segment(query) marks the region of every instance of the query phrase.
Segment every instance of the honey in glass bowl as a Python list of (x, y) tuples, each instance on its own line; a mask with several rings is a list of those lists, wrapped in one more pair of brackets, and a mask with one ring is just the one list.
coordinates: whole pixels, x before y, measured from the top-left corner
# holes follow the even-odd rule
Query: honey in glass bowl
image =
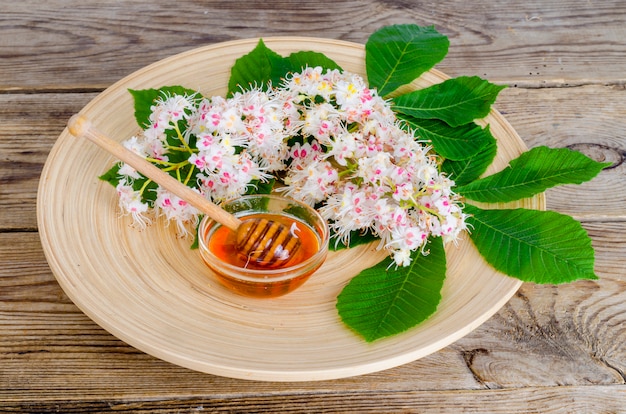
[(246, 296), (270, 298), (280, 296), (290, 292), (303, 284), (323, 263), (327, 255), (329, 234), (328, 225), (318, 212), (307, 205), (287, 198), (270, 195), (250, 195), (224, 203), (221, 207), (243, 220), (261, 217), (276, 221), (291, 229), (300, 240), (301, 245), (286, 262), (276, 265), (260, 265), (248, 260), (237, 251), (234, 232), (207, 217), (203, 219), (199, 227), (199, 246), (201, 255), (204, 261), (214, 272), (218, 280), (230, 290)]

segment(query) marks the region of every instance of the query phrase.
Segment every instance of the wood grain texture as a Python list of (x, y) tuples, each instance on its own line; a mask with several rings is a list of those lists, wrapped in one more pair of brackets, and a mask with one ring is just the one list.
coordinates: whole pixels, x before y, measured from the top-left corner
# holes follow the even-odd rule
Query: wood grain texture
[[(0, 234), (0, 401), (11, 396), (27, 402), (35, 398), (71, 400), (87, 395), (99, 398), (114, 395), (121, 399), (137, 398), (144, 393), (174, 399), (182, 394), (189, 397), (215, 393), (232, 399), (252, 389), (262, 393), (367, 392), (374, 383), (378, 392), (404, 391), (477, 390), (563, 386), (580, 387), (599, 385), (624, 386), (626, 378), (626, 350), (622, 345), (626, 339), (626, 315), (619, 306), (626, 301), (626, 277), (622, 257), (626, 256), (626, 241), (602, 237), (610, 223), (594, 223), (587, 229), (597, 241), (597, 272), (602, 279), (555, 287), (525, 284), (515, 297), (488, 322), (453, 345), (435, 354), (401, 367), (361, 377), (319, 382), (282, 384), (242, 381), (205, 375), (175, 366), (138, 352), (101, 329), (78, 310), (63, 293), (48, 268), (36, 233)], [(620, 224), (618, 232), (626, 231), (626, 224)]]
[(75, 94), (53, 94), (0, 94), (0, 118), (4, 127), (0, 129), (0, 231), (28, 230), (33, 231), (37, 229), (35, 209), (37, 188), (41, 171), (51, 148), (70, 117), (97, 95), (87, 93)]
[(268, 2), (253, 2), (241, 0), (200, 2), (188, 0), (171, 3), (142, 0), (130, 2), (87, 0), (71, 6), (63, 0), (25, 0), (11, 4), (0, 16), (0, 30), (7, 35), (0, 40), (0, 90), (7, 90), (103, 88), (120, 78), (159, 59), (193, 48), (227, 40), (281, 35), (326, 37), (363, 43), (374, 29), (393, 23), (416, 23), (422, 25), (434, 25), (452, 41), (451, 52), (440, 69), (453, 76), (464, 74), (467, 68), (494, 81), (522, 85), (569, 85), (590, 82), (602, 83), (624, 81), (626, 76), (626, 6), (619, 0), (592, 2), (577, 0), (546, 2), (542, 0), (494, 2), (487, 0), (471, 2), (459, 0), (434, 3), (430, 1), (396, 0), (339, 1), (324, 0), (309, 4), (288, 0)]
[[(269, 2), (231, 1), (139, 1), (86, 0), (81, 2), (24, 0), (4, 3), (0, 15), (0, 191), (0, 412), (321, 412), (626, 413), (625, 336), (626, 295), (626, 249), (623, 235), (626, 231), (626, 173), (624, 165), (626, 138), (626, 6), (623, 1), (558, 0), (450, 1), (377, 0), (305, 3), (287, 0)], [(295, 35), (324, 37), (363, 43), (374, 28), (393, 23), (433, 24), (451, 39), (450, 53), (438, 68), (453, 76), (474, 74), (511, 86), (501, 93), (496, 104), (529, 147), (544, 145), (575, 148), (598, 160), (614, 162), (593, 183), (548, 190), (548, 208), (581, 218), (596, 247), (596, 270), (601, 279), (560, 286), (525, 285), (493, 318), (459, 341), (430, 356), (393, 369), (359, 377), (329, 381), (281, 384), (238, 380), (202, 374), (164, 362), (140, 352), (112, 336), (80, 312), (59, 287), (44, 258), (37, 230), (35, 203), (39, 175), (47, 154), (70, 117), (110, 84), (148, 64), (180, 52), (218, 42), (258, 36)]]
[(17, 410), (32, 412), (46, 412), (52, 407), (65, 413), (99, 412), (136, 413), (168, 412), (183, 413), (213, 412), (244, 413), (268, 412), (293, 413), (307, 412), (324, 413), (380, 413), (383, 407), (385, 413), (452, 413), (567, 414), (607, 414), (622, 413), (626, 397), (626, 391), (621, 387), (577, 387), (510, 389), (479, 391), (466, 390), (444, 391), (399, 391), (381, 392), (377, 390), (365, 393), (346, 393), (339, 391), (321, 392), (313, 395), (286, 392), (262, 396), (255, 393), (241, 395), (230, 398), (222, 396), (210, 397), (199, 396), (182, 399), (167, 399), (151, 400), (110, 398), (108, 402), (88, 397), (72, 400), (58, 399), (34, 402), (7, 401), (3, 412), (13, 412)]
[(623, 85), (617, 86), (586, 85), (573, 88), (555, 88), (541, 89), (509, 88), (503, 91), (496, 104), (498, 108), (512, 124), (529, 147), (544, 145), (552, 147), (564, 147), (579, 151), (598, 161), (611, 163), (610, 167), (602, 171), (597, 179), (580, 185), (561, 186), (547, 191), (548, 209), (556, 210), (582, 220), (626, 219), (626, 129), (626, 89)]

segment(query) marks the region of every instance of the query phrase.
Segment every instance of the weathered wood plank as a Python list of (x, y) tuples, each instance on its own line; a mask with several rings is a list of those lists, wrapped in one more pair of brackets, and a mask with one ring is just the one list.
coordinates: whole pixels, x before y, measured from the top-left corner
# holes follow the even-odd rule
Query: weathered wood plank
[[(254, 385), (255, 389), (270, 392), (290, 389), (295, 392), (345, 389), (366, 391), (369, 387), (369, 381), (375, 381), (379, 390), (430, 388), (436, 384), (445, 388), (475, 388), (480, 387), (462, 359), (453, 351), (443, 351), (424, 360), (388, 371), (369, 375), (367, 381), (349, 378), (344, 380), (289, 384), (253, 383), (203, 374), (173, 365), (137, 351), (100, 328), (77, 308), (62, 291), (48, 268), (37, 233), (0, 233), (0, 401), (12, 395), (21, 395), (26, 399), (58, 397), (59, 390), (63, 389), (64, 399), (80, 398), (84, 395), (97, 395), (101, 398), (117, 395), (140, 395), (145, 393), (173, 397), (178, 395), (241, 394)], [(40, 375), (43, 369), (47, 375)]]
[(493, 317), (475, 332), (452, 345), (463, 354), (476, 379), (489, 388), (498, 388), (534, 386), (538, 378), (542, 378), (556, 386), (590, 384), (626, 384), (626, 318), (626, 264), (623, 259), (626, 255), (626, 241), (620, 236), (626, 228), (626, 223), (595, 222), (584, 224), (593, 240), (596, 253), (596, 271), (599, 281), (582, 281), (558, 286), (546, 285), (524, 284), (514, 297)]
[(55, 94), (8, 94), (0, 95), (0, 117), (4, 126), (0, 130), (0, 231), (17, 229), (32, 230), (36, 229), (36, 200), (40, 174), (49, 152), (71, 115), (77, 112), (96, 95), (92, 93), (74, 94)]
[(563, 186), (547, 191), (547, 208), (567, 214), (583, 220), (626, 219), (626, 170), (626, 125), (623, 121), (626, 117), (626, 88), (622, 86), (610, 86), (590, 85), (584, 87), (568, 88), (532, 89), (508, 88), (503, 91), (496, 102), (496, 106), (506, 117), (529, 147), (544, 145), (551, 147), (566, 147), (580, 151), (598, 161), (612, 162), (612, 166), (601, 172), (597, 178), (581, 185)]
[(67, 89), (103, 88), (130, 73), (157, 60), (194, 48), (218, 42), (243, 38), (277, 36), (317, 36), (364, 43), (375, 29), (391, 23), (412, 23), (435, 26), (451, 40), (450, 54), (440, 67), (452, 75), (468, 74), (467, 70), (495, 81), (540, 86), (625, 81), (626, 67), (626, 5), (620, 0), (597, 2), (577, 1), (546, 2), (541, 0), (492, 2), (488, 0), (470, 2), (458, 0), (444, 2), (367, 0), (363, 1), (324, 1), (313, 6), (297, 1), (266, 2), (249, 0), (198, 2), (188, 0), (176, 2), (176, 8), (169, 3), (148, 1), (120, 2), (87, 0), (69, 8), (63, 0), (46, 1), (24, 0), (13, 4), (0, 15), (0, 90)]
[(578, 386), (574, 387), (561, 387), (489, 390), (422, 391), (371, 391), (363, 393), (355, 392), (330, 391), (311, 394), (304, 392), (293, 393), (289, 392), (273, 393), (260, 396), (258, 392), (247, 392), (239, 395), (225, 396), (212, 394), (207, 396), (192, 396), (184, 398), (145, 398), (141, 396), (120, 398), (112, 395), (106, 401), (87, 395), (77, 399), (65, 399), (61, 394), (57, 398), (29, 401), (18, 396), (3, 402), (0, 412), (62, 412), (66, 413), (99, 412), (133, 413), (162, 412), (190, 413), (203, 412), (227, 412), (248, 413), (269, 412), (292, 413), (310, 412), (355, 413), (380, 413), (382, 408), (387, 413), (405, 412), (462, 413), (498, 413), (523, 414), (532, 413), (555, 414), (622, 413), (626, 402), (626, 386), (603, 387), (597, 386)]
[(0, 399), (21, 395), (22, 401), (38, 398), (71, 400), (82, 396), (131, 398), (140, 395), (157, 395), (161, 397), (217, 395), (233, 398), (254, 388), (256, 393), (365, 392), (374, 382), (378, 391), (501, 389), (518, 387), (624, 385), (626, 378), (626, 349), (622, 345), (626, 340), (626, 266), (621, 258), (626, 256), (625, 240), (604, 237), (607, 226), (618, 227), (612, 234), (624, 234), (626, 223), (596, 223), (586, 226), (596, 242), (598, 281), (588, 281), (560, 286), (541, 286), (525, 284), (511, 301), (492, 318), (472, 333), (439, 352), (409, 364), (382, 372), (360, 377), (321, 382), (282, 384), (242, 381), (206, 375), (175, 366), (144, 354), (118, 340), (97, 326), (69, 301), (49, 271), (36, 233), (0, 233)]

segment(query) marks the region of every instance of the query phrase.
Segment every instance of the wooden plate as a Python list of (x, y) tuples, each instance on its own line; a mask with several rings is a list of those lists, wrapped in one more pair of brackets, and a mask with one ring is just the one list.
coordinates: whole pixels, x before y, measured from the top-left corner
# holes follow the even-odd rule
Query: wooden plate
[[(335, 309), (336, 296), (351, 277), (382, 259), (382, 255), (368, 246), (331, 254), (324, 266), (302, 287), (292, 294), (276, 299), (254, 299), (238, 296), (222, 288), (202, 262), (197, 251), (189, 249), (189, 240), (177, 239), (173, 228), (157, 222), (143, 232), (131, 227), (129, 219), (121, 217), (114, 188), (97, 179), (116, 160), (89, 142), (76, 140), (65, 129), (53, 148), (42, 172), (38, 195), (38, 221), (43, 248), (51, 268), (62, 288), (78, 307), (103, 328), (134, 347), (159, 358), (191, 369), (228, 377), (275, 381), (301, 381), (331, 379), (375, 372), (413, 361), (445, 347), (473, 330), (495, 313), (518, 289), (521, 282), (497, 273), (481, 259), (467, 237), (458, 247), (448, 246), (449, 269), (438, 311), (429, 320), (403, 334), (368, 344), (342, 324)], [(133, 101), (127, 89), (156, 88), (167, 85), (180, 85), (200, 91), (206, 96), (224, 95), (231, 67), (236, 59), (254, 49), (258, 38), (218, 44), (189, 51), (158, 62), (129, 75), (100, 94), (81, 111), (106, 133), (120, 141), (138, 132), (134, 117)], [(364, 74), (364, 45), (326, 39), (283, 37), (264, 39), (268, 47), (283, 55), (300, 50), (313, 50), (327, 54), (348, 71)], [(518, 135), (499, 113), (493, 111), (486, 119), (499, 143), (499, 153), (490, 173), (503, 168), (509, 160), (526, 149)], [(413, 84), (422, 87), (443, 81), (447, 76), (433, 69)], [(545, 210), (543, 195), (514, 205)]]

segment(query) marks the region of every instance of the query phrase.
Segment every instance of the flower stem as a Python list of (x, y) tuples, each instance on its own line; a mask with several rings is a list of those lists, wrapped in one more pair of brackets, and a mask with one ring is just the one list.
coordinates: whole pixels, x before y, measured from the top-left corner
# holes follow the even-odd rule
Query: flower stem
[(347, 166), (343, 171), (338, 172), (338, 176), (340, 179), (344, 177), (349, 174), (353, 173), (357, 168), (358, 167), (358, 163), (354, 162), (355, 163), (349, 163), (348, 161)]
[(435, 216), (441, 219), (441, 215), (435, 210), (431, 208), (429, 208), (418, 203), (414, 196), (411, 196), (409, 205), (421, 211), (423, 211), (430, 214)]
[(146, 157), (146, 160), (152, 163), (157, 164), (170, 166), (174, 166), (177, 165), (177, 164), (169, 162), (169, 161), (160, 160), (155, 158), (150, 157)]
[(181, 132), (179, 127), (178, 122), (174, 122), (174, 128), (178, 136), (179, 141), (181, 142), (185, 150), (189, 152), (189, 153), (193, 153), (193, 151), (189, 146), (185, 140)]
[(186, 152), (197, 153), (200, 151), (197, 149), (190, 148), (187, 144), (186, 148), (184, 148), (173, 146), (169, 146), (169, 145), (165, 148), (169, 151), (175, 151)]
[(163, 171), (167, 171), (167, 172), (181, 169), (182, 168), (189, 164), (189, 161), (187, 160), (176, 163), (168, 163), (163, 165), (168, 165), (168, 167), (163, 169)]
[(184, 182), (182, 182), (186, 185), (188, 185), (188, 183), (190, 180), (192, 176), (192, 174), (195, 168), (195, 165), (191, 164), (191, 167)]
[(140, 195), (143, 196), (143, 194), (147, 187), (152, 181), (151, 179), (147, 179), (142, 186), (139, 191)]

